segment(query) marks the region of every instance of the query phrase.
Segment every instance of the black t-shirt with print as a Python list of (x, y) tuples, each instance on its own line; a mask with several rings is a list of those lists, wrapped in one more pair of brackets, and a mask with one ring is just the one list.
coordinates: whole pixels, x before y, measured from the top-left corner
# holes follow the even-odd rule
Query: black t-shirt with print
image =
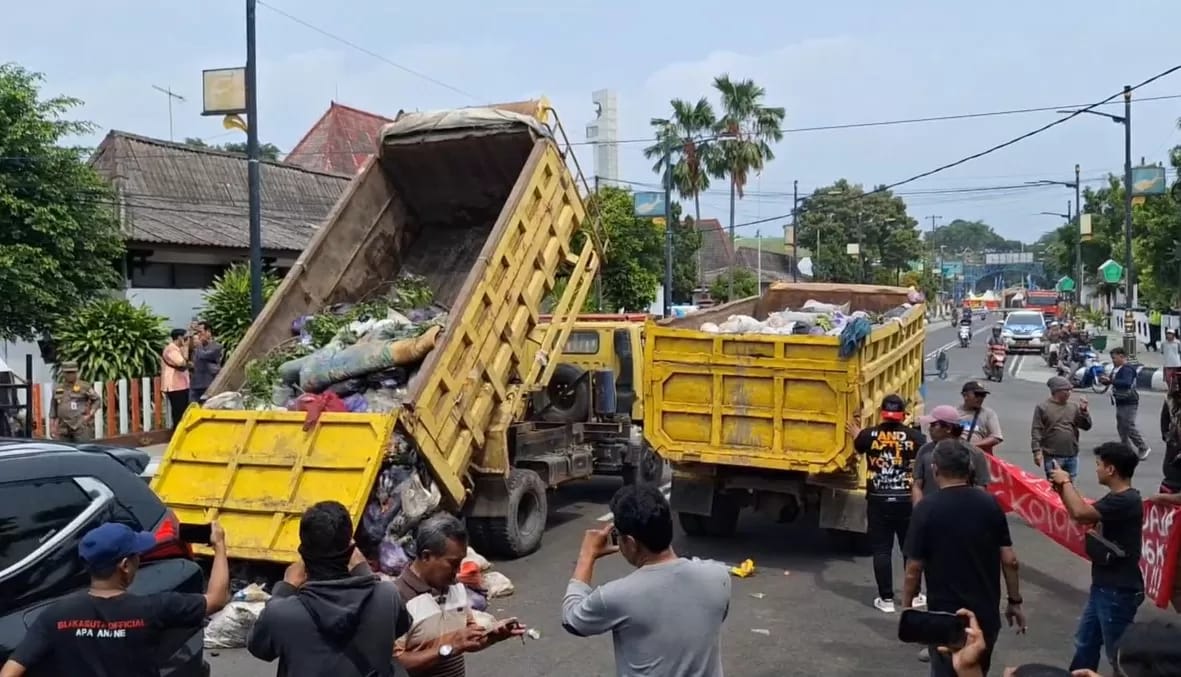
[(66, 597), (51, 605), (35, 618), (24, 639), (10, 658), (38, 674), (59, 675), (75, 677), (158, 677), (160, 673), (156, 649), (162, 632), (174, 628), (200, 628), (205, 618), (206, 604), (204, 594), (162, 593), (144, 596), (128, 593), (103, 599), (83, 591)]
[(913, 464), (918, 450), (927, 440), (918, 429), (895, 423), (885, 423), (862, 430), (854, 441), (854, 449), (867, 458), (867, 496), (872, 499), (895, 501), (910, 500)]
[(1107, 565), (1092, 562), (1092, 585), (1138, 591), (1143, 591), (1143, 581), (1140, 566), (1142, 538), (1143, 506), (1140, 493), (1133, 487), (1118, 493), (1109, 493), (1093, 504), (1100, 517), (1100, 529), (1102, 536), (1120, 547), (1127, 555)]

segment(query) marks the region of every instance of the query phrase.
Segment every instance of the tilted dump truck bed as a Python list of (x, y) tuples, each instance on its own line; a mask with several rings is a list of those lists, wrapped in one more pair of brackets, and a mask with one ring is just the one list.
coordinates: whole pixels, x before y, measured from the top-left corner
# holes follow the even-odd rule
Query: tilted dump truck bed
[[(358, 302), (403, 271), (423, 276), (450, 315), (443, 336), (422, 364), (403, 409), (393, 413), (326, 413), (306, 432), (303, 412), (215, 411), (191, 407), (175, 432), (152, 487), (185, 523), (219, 519), (226, 528), (231, 557), (289, 562), (297, 556), (299, 514), (318, 500), (339, 500), (358, 521), (396, 428), (413, 437), (440, 488), (445, 503), (455, 509), (465, 502), (471, 472), (502, 474), (509, 472), (504, 432), (527, 406), (526, 393), (547, 381), (556, 363), (528, 356), (557, 354), (591, 286), (599, 261), (594, 232), (574, 251), (574, 234), (589, 225), (578, 188), (549, 129), (532, 118), (487, 108), (407, 115), (383, 130), (380, 149), (355, 179), (225, 365), (209, 394), (240, 388), (246, 365), (291, 338), (293, 321), (334, 304)], [(553, 290), (558, 271), (569, 272), (569, 281), (549, 324), (539, 330), (539, 307)]]
[(648, 323), (645, 334), (644, 432), (649, 442), (666, 460), (818, 474), (852, 469), (854, 452), (845, 427), (854, 412), (861, 412), (867, 424), (876, 419), (877, 405), (885, 394), (898, 393), (913, 401), (918, 412), (925, 332), (924, 305), (914, 306), (899, 320), (875, 327), (862, 346), (851, 358), (840, 358), (838, 337), (820, 336), (706, 333), (698, 328), (705, 322), (720, 323), (732, 315), (749, 315), (761, 321), (774, 311), (799, 308), (808, 300), (838, 304), (849, 302), (852, 310), (885, 311), (907, 302), (907, 289), (853, 285), (779, 283), (762, 296), (741, 300), (684, 317)]

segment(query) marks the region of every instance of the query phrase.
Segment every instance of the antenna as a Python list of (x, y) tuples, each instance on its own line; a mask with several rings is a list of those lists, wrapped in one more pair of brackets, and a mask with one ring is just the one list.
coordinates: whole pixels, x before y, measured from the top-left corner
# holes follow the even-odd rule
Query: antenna
[(172, 105), (174, 99), (182, 103), (186, 101), (185, 97), (175, 93), (168, 87), (162, 87), (152, 84), (152, 88), (168, 96), (169, 135), (170, 141), (174, 141), (173, 126), (173, 114)]

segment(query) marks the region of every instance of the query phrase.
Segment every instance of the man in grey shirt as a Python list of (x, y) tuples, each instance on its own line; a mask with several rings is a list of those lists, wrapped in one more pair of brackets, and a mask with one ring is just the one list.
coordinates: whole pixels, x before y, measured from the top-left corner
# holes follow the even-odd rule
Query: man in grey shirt
[(206, 391), (220, 371), (223, 349), (214, 339), (209, 324), (202, 321), (196, 323), (197, 332), (196, 341), (191, 353), (192, 373), (190, 382), (191, 396), (191, 402), (202, 402)]
[(959, 408), (960, 421), (964, 431), (964, 441), (988, 454), (995, 454), (995, 448), (1004, 441), (999, 417), (996, 412), (984, 404), (986, 398), (990, 393), (979, 381), (968, 381), (962, 388), (963, 405)]
[[(722, 563), (677, 557), (671, 546), (673, 528), (670, 504), (658, 489), (647, 484), (621, 487), (610, 502), (615, 524), (586, 531), (575, 569), (563, 600), (562, 613), (563, 627), (572, 634), (585, 637), (612, 632), (617, 676), (621, 677), (723, 677), (720, 643), (721, 627), (728, 614), (731, 589), (730, 575)], [(637, 571), (593, 589), (590, 584), (596, 559), (619, 551)]]
[[(933, 408), (929, 414), (919, 418), (920, 423), (928, 426), (928, 435), (931, 441), (924, 445), (917, 453), (913, 471), (912, 494), (912, 502), (916, 504), (923, 498), (928, 497), (939, 490), (934, 478), (933, 463), (933, 453), (935, 445), (943, 439), (960, 439), (964, 432), (961, 421), (961, 414), (956, 408), (949, 405), (940, 405)], [(991, 480), (988, 460), (983, 452), (973, 446), (971, 459), (972, 467), (971, 483), (975, 486), (986, 487)]]

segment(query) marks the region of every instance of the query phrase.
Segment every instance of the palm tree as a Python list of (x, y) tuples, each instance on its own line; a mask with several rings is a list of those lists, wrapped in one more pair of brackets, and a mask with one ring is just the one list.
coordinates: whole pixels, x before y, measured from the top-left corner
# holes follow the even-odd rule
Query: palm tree
[[(670, 103), (673, 112), (671, 118), (654, 118), (649, 121), (656, 131), (655, 144), (643, 150), (646, 158), (655, 159), (653, 171), (662, 177), (662, 186), (672, 186), (682, 199), (692, 197), (694, 202), (694, 228), (700, 228), (700, 193), (709, 188), (711, 175), (710, 168), (715, 165), (715, 146), (712, 139), (702, 137), (706, 134), (712, 134), (717, 122), (712, 104), (703, 96), (695, 104), (681, 99), (673, 99)], [(697, 276), (699, 284), (704, 282), (702, 251), (698, 249)], [(665, 165), (666, 153), (671, 164), (671, 177), (667, 175), (668, 169)]]
[(715, 177), (728, 176), (730, 185), (730, 221), (729, 232), (732, 243), (735, 238), (735, 215), (736, 199), (740, 199), (750, 173), (761, 171), (767, 162), (775, 158), (770, 143), (781, 141), (783, 134), (781, 129), (785, 116), (785, 108), (762, 105), (765, 90), (749, 79), (734, 82), (727, 73), (715, 78), (713, 86), (720, 93), (722, 116), (716, 124), (718, 155), (712, 171)]

